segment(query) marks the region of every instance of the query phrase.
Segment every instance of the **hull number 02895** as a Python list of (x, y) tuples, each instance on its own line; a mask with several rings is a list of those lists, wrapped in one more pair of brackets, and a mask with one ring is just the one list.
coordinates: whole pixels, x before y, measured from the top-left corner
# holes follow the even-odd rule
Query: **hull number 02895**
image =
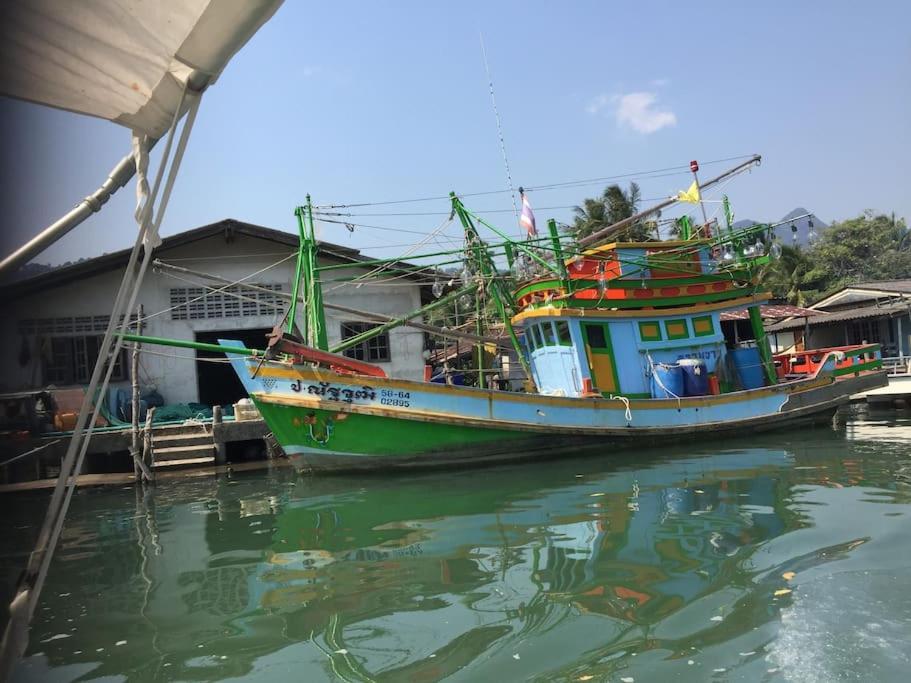
[(384, 389), (380, 391), (380, 404), (395, 407), (410, 407), (410, 392), (404, 391), (397, 391)]

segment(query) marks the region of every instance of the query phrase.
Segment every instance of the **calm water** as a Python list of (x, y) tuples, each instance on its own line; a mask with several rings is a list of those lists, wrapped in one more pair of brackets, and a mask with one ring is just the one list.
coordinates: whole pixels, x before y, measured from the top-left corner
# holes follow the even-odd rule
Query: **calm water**
[[(911, 419), (889, 413), (854, 417), (842, 429), (816, 428), (758, 438), (629, 455), (388, 478), (309, 479), (284, 470), (162, 484), (143, 498), (131, 489), (83, 489), (76, 495), (37, 616), (28, 653), (14, 681), (130, 680), (385, 681), (758, 681), (907, 680), (911, 643)], [(18, 564), (47, 497), (16, 497), (2, 502), (12, 532), (2, 540), (6, 581)]]

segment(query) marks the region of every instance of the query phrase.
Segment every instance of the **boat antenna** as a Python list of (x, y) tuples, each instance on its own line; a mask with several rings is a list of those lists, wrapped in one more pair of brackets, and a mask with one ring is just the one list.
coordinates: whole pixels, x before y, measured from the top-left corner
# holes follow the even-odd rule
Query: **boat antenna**
[(507, 182), (507, 186), (510, 192), (517, 226), (519, 221), (519, 214), (515, 191), (512, 180), (501, 122), (496, 102), (493, 82), (488, 62), (483, 36), (479, 31), (480, 46), (486, 74), (488, 82), (493, 112), (495, 117), (498, 137), (504, 164)]

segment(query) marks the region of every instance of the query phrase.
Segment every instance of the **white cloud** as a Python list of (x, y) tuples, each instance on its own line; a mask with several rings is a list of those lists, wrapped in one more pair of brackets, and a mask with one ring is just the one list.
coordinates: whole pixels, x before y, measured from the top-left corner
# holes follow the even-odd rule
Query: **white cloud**
[(638, 132), (645, 134), (653, 133), (665, 127), (676, 125), (677, 121), (676, 115), (672, 111), (665, 109), (659, 109), (656, 104), (657, 100), (657, 94), (648, 92), (633, 92), (609, 99), (617, 102), (615, 113), (618, 124), (622, 126), (628, 126)]
[(586, 108), (586, 111), (590, 114), (595, 114), (608, 105), (614, 98), (604, 94), (597, 96)]

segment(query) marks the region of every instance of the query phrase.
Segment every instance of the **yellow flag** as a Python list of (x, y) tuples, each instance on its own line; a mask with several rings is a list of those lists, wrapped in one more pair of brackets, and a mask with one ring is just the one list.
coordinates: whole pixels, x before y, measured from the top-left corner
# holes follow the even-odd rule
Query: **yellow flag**
[(690, 203), (697, 204), (700, 202), (701, 198), (698, 184), (694, 180), (686, 192), (680, 191), (677, 195), (677, 200)]

